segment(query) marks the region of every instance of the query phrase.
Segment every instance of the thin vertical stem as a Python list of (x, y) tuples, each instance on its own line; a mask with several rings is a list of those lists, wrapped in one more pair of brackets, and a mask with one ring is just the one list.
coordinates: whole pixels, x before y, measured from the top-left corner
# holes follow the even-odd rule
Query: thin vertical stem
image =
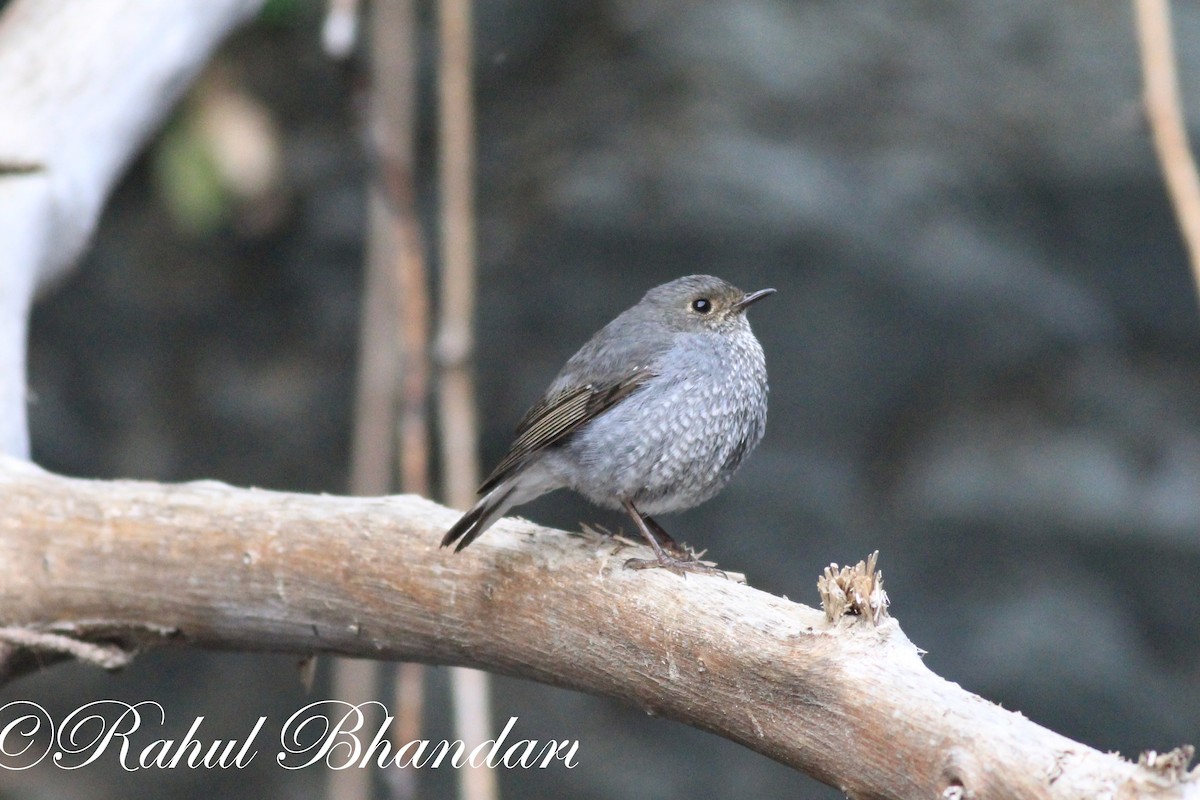
[[(465, 508), (471, 504), (479, 478), (477, 446), (478, 435), (472, 367), (474, 302), (476, 278), (474, 111), (472, 93), (472, 25), (470, 0), (440, 0), (438, 4), (439, 46), (438, 92), (439, 102), (439, 194), (441, 282), (440, 322), (437, 340), (439, 372), (438, 390), (444, 497), (451, 506)], [(491, 726), (489, 678), (486, 673), (456, 667), (451, 673), (457, 737), (471, 744), (487, 739)], [(494, 772), (480, 768), (460, 771), (459, 796), (465, 800), (493, 800), (500, 794)]]
[[(415, 198), (415, 125), (418, 59), (414, 0), (376, 0), (371, 30), (372, 90), (368, 130), (376, 167), (371, 197), (379, 238), (389, 244), (384, 256), (394, 272), (394, 305), (400, 321), (394, 330), (400, 364), (399, 418), (397, 428), (400, 486), (403, 491), (429, 495), (428, 392), (428, 339), (429, 301), (422, 240)], [(400, 743), (420, 739), (422, 717), (424, 668), (418, 665), (400, 665), (393, 686), (396, 708), (393, 735)], [(388, 771), (387, 776), (393, 797), (414, 797), (417, 793), (417, 775), (410, 769)]]
[(440, 325), (437, 340), (437, 354), (440, 368), (439, 407), (442, 423), (443, 487), (446, 501), (452, 506), (464, 508), (472, 503), (479, 476), (477, 445), (478, 436), (472, 371), (474, 298), (475, 294), (474, 117), (472, 94), (471, 0), (439, 0), (439, 186), (441, 286)]
[[(396, 274), (389, 254), (395, 252), (391, 237), (385, 235), (387, 210), (378, 199), (379, 190), (373, 186), (369, 189), (368, 226), (360, 332), (360, 360), (356, 391), (349, 485), (351, 494), (366, 496), (388, 494), (393, 488), (394, 431), (396, 427), (401, 361), (397, 340)], [(378, 662), (340, 659), (333, 663), (332, 690), (335, 697), (356, 704), (376, 697), (380, 671)], [(340, 770), (327, 773), (327, 796), (332, 800), (368, 800), (372, 794), (372, 773), (364, 770)]]
[(1134, 0), (1134, 10), (1138, 29), (1144, 84), (1144, 104), (1159, 161), (1188, 255), (1196, 290), (1200, 294), (1200, 177), (1189, 145), (1176, 69), (1169, 0)]
[[(378, 661), (339, 658), (334, 661), (331, 690), (335, 698), (356, 705), (374, 699), (379, 675)], [(326, 795), (330, 800), (369, 800), (371, 794), (372, 771), (359, 769), (327, 770)]]

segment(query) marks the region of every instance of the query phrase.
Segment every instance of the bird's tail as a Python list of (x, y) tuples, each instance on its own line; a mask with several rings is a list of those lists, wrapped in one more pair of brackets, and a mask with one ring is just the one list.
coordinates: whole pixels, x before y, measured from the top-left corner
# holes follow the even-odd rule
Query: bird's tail
[(454, 552), (459, 552), (473, 541), (496, 521), (510, 508), (516, 504), (512, 496), (516, 486), (510, 483), (503, 483), (487, 493), (468, 511), (460, 519), (445, 535), (440, 543), (443, 548), (457, 542)]

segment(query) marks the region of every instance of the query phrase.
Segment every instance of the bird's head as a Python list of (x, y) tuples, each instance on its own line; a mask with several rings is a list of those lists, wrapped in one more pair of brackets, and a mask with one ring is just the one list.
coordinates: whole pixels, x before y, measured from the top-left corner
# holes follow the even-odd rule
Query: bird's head
[(746, 327), (745, 313), (750, 305), (774, 293), (775, 289), (764, 289), (748, 293), (717, 277), (705, 275), (694, 275), (681, 278), (654, 288), (647, 292), (640, 304), (673, 329), (684, 331), (727, 331)]

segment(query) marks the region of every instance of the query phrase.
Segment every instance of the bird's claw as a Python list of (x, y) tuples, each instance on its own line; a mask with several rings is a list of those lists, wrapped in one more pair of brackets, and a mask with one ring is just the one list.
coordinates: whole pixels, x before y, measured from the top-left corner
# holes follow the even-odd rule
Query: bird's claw
[(646, 559), (632, 558), (627, 560), (624, 565), (627, 569), (644, 569), (661, 568), (685, 578), (688, 572), (715, 575), (728, 579), (727, 573), (710, 563), (700, 561), (694, 558), (683, 560), (664, 555), (661, 559)]

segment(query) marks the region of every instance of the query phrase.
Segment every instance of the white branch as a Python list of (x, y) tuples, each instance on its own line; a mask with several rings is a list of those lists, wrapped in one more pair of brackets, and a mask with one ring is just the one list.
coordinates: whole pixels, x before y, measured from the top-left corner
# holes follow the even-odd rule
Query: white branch
[(70, 267), (90, 238), (104, 203), (121, 172), (163, 118), (226, 34), (260, 8), (261, 0), (16, 0), (0, 15), (0, 452), (25, 457), (28, 453), (25, 388), (26, 329), (34, 291)]

